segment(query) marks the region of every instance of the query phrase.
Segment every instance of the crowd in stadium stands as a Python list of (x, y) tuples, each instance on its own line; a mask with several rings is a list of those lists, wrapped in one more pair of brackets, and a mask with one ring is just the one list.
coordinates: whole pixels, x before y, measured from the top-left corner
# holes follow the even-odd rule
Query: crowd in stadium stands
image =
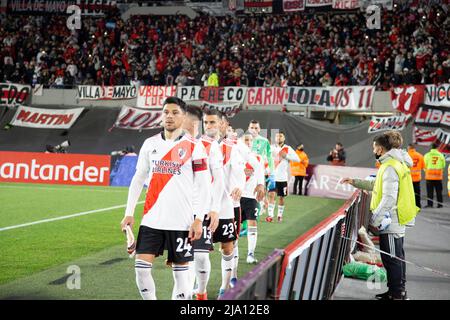
[(118, 13), (102, 18), (82, 17), (82, 30), (71, 32), (66, 26), (66, 17), (7, 16), (0, 19), (0, 82), (10, 81), (15, 83), (42, 84), (47, 87), (66, 88), (76, 85), (126, 85), (130, 84), (163, 85), (169, 84), (188, 85), (253, 86), (316, 86), (375, 85), (380, 90), (385, 90), (394, 85), (450, 82), (450, 52), (447, 14), (441, 7), (415, 8), (398, 6), (394, 11), (382, 11), (382, 30), (367, 30), (364, 13), (350, 15), (341, 13), (270, 15), (251, 17), (215, 17), (201, 14), (194, 21), (182, 16), (133, 16), (124, 23)]

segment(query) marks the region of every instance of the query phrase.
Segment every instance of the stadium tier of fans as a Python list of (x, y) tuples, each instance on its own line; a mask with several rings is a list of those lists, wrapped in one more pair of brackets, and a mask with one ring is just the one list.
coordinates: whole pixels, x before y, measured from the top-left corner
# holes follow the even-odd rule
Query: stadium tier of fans
[(278, 86), (314, 86), (375, 85), (378, 90), (385, 90), (395, 85), (449, 82), (450, 76), (450, 56), (447, 14), (440, 6), (416, 7), (398, 5), (394, 11), (382, 10), (381, 30), (366, 29), (366, 19), (363, 13), (340, 13), (269, 15), (249, 17), (215, 17), (201, 14), (194, 21), (184, 16), (133, 16), (127, 21), (122, 21), (118, 12), (102, 18), (83, 17), (81, 30), (71, 32), (66, 26), (66, 16), (3, 16), (0, 23), (0, 82), (8, 81), (57, 88), (70, 88), (76, 85), (126, 85), (130, 84), (163, 85)]

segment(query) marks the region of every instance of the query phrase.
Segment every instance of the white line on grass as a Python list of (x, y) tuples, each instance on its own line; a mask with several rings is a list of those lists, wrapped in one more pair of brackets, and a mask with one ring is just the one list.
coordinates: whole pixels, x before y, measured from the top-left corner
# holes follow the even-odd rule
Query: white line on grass
[(75, 191), (83, 191), (104, 192), (109, 192), (107, 193), (116, 192), (122, 192), (120, 193), (128, 192), (128, 189), (118, 190), (105, 190), (95, 189), (95, 187), (91, 188), (72, 188), (60, 187), (62, 188), (54, 187), (44, 187), (33, 185), (35, 186), (16, 186), (0, 185), (0, 188), (4, 188), (7, 189), (11, 188), (20, 189), (32, 189), (53, 190), (70, 190), (70, 192)]
[[(88, 211), (69, 215), (53, 218), (40, 220), (33, 222), (17, 225), (10, 226), (2, 228), (0, 228), (0, 232), (3, 231), (20, 228), (29, 226), (34, 225), (50, 222), (67, 219), (75, 217), (77, 217), (94, 213), (102, 212), (112, 210), (126, 207), (126, 203), (125, 205), (121, 205), (105, 208)], [(145, 202), (146, 201), (141, 201), (136, 204), (141, 204)]]

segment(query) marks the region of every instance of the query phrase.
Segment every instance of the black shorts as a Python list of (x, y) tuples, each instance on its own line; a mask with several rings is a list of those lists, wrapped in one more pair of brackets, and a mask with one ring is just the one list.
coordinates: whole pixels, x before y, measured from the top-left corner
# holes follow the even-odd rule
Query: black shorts
[(165, 247), (168, 252), (168, 256), (167, 263), (184, 263), (193, 261), (193, 246), (188, 238), (189, 232), (187, 231), (174, 231), (154, 229), (146, 226), (140, 225), (136, 246), (136, 254), (152, 254), (156, 257), (163, 255)]
[(205, 218), (202, 227), (202, 236), (199, 240), (193, 241), (193, 244), (194, 252), (206, 252), (213, 251), (214, 249), (212, 238), (212, 233), (208, 228), (210, 224), (210, 219), (206, 220), (206, 216)]
[(218, 226), (216, 230), (213, 235), (213, 242), (215, 243), (219, 242), (224, 243), (232, 242), (236, 240), (238, 235), (235, 220), (233, 219), (220, 219), (219, 222)]
[(286, 197), (288, 194), (288, 186), (287, 182), (278, 182), (277, 180), (276, 185), (276, 189), (272, 191), (277, 192), (277, 196), (282, 197)]
[(234, 220), (236, 229), (237, 237), (239, 237), (242, 220), (242, 214), (241, 207), (235, 207), (234, 210)]
[(258, 203), (255, 199), (247, 198), (243, 197), (242, 199), (241, 197), (241, 202), (242, 221), (251, 220), (256, 220), (257, 218), (259, 208), (258, 207)]

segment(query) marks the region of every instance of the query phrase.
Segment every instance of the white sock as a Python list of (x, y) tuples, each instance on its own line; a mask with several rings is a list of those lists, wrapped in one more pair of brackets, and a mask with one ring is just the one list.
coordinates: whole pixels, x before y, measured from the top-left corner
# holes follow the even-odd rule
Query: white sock
[(206, 293), (207, 289), (207, 286), (209, 279), (211, 271), (211, 264), (209, 256), (209, 252), (195, 252), (195, 269), (197, 280), (198, 286), (198, 290), (197, 292), (202, 294)]
[(248, 229), (248, 236), (247, 234), (248, 240), (248, 254), (252, 254), (254, 255), (256, 247), (257, 239), (257, 226), (249, 226)]
[(229, 288), (233, 267), (234, 262), (233, 261), (234, 255), (233, 253), (229, 256), (222, 254), (222, 259), (221, 263), (222, 269), (222, 280), (221, 289), (225, 290)]
[(260, 211), (259, 212), (259, 216), (261, 216), (265, 214), (265, 208), (266, 210), (264, 203), (264, 201), (260, 201), (262, 202), (259, 202)]
[(135, 259), (135, 266), (136, 282), (140, 293), (143, 300), (156, 300), (156, 295), (155, 284), (151, 273), (152, 271), (152, 263), (139, 259)]
[(173, 272), (174, 284), (173, 292), (172, 297), (173, 300), (191, 300), (192, 296), (192, 289), (190, 280), (190, 276), (189, 265), (175, 265), (175, 263), (172, 267)]
[(194, 261), (189, 262), (189, 269), (190, 277), (189, 282), (193, 292), (194, 292), (195, 285), (196, 279), (195, 258), (196, 260), (195, 254), (194, 257)]
[(278, 205), (278, 216), (281, 217), (283, 216), (283, 214), (285, 206), (282, 206)]
[(236, 240), (235, 243), (233, 253), (233, 267), (232, 274), (231, 278), (237, 278), (237, 272), (239, 259), (239, 255), (238, 240)]
[(269, 217), (273, 217), (274, 216), (275, 204), (273, 204), (269, 203), (268, 206), (268, 215)]

